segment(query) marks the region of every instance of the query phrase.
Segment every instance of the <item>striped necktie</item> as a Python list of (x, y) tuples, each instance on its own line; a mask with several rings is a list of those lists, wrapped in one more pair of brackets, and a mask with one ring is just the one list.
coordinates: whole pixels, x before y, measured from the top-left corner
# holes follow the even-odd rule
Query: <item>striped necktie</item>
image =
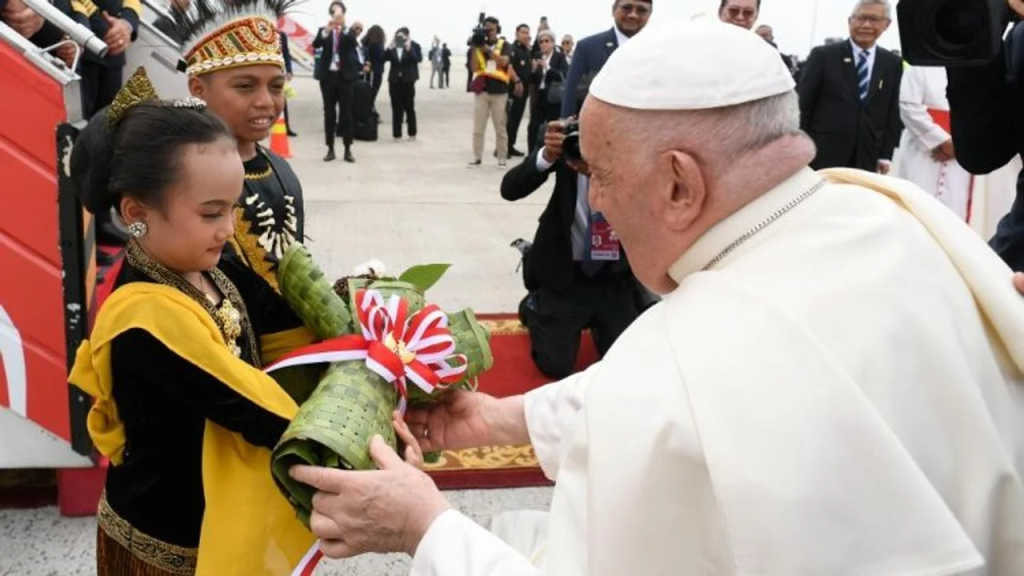
[(859, 93), (860, 98), (862, 102), (866, 101), (869, 93), (870, 74), (869, 73), (868, 60), (869, 54), (867, 50), (863, 50), (860, 54), (857, 66), (857, 70)]

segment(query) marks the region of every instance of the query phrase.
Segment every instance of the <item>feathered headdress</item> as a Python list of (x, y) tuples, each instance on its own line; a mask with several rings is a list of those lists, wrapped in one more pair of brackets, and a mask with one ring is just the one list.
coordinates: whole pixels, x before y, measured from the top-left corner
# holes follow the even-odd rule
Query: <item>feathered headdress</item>
[(197, 76), (234, 67), (269, 64), (284, 67), (284, 63), (277, 26), (278, 19), (302, 0), (192, 0), (185, 9), (175, 7), (172, 12), (179, 37), (183, 38), (182, 47), (183, 54), (177, 68), (191, 76)]

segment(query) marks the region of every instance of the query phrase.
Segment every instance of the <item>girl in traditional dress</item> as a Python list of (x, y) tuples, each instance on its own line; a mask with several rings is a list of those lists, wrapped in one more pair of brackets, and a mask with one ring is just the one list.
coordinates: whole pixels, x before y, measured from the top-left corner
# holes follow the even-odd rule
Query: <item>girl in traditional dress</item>
[(98, 575), (234, 574), (287, 575), (315, 540), (274, 485), (270, 474), (269, 453), (298, 409), (294, 401), (260, 368), (267, 359), (268, 343), (282, 334), (304, 331), (279, 297), (248, 267), (220, 255), (235, 232), (235, 211), (245, 172), (232, 131), (197, 100), (174, 103), (159, 102), (141, 71), (129, 81), (113, 105), (95, 116), (77, 140), (71, 159), (72, 175), (84, 204), (95, 213), (115, 206), (132, 236), (112, 293), (100, 310), (90, 337), (79, 349), (69, 381), (97, 399), (88, 417), (89, 432), (98, 451), (110, 460), (105, 493), (98, 509)]

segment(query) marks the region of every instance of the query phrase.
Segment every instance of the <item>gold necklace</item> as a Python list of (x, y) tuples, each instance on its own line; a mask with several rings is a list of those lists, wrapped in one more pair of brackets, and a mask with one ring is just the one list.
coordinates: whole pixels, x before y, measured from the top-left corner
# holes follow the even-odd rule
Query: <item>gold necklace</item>
[[(204, 289), (198, 288), (178, 274), (150, 258), (133, 238), (126, 247), (126, 258), (132, 266), (144, 273), (158, 283), (178, 289), (193, 299), (214, 319), (228, 347), (236, 357), (240, 357), (242, 350), (236, 341), (244, 335), (254, 366), (261, 366), (260, 350), (249, 321), (246, 306), (235, 286), (219, 269), (215, 268), (209, 271), (212, 283), (223, 296), (220, 305), (215, 305), (213, 299)], [(200, 284), (204, 276), (200, 273)]]

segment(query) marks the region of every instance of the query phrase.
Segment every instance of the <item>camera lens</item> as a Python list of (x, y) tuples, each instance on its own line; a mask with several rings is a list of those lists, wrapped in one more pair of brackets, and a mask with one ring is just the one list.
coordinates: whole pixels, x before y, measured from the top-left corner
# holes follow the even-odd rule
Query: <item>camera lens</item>
[(985, 34), (986, 21), (985, 4), (977, 2), (977, 0), (947, 0), (942, 2), (935, 8), (934, 15), (935, 31), (940, 41), (952, 47), (961, 47), (973, 44)]

